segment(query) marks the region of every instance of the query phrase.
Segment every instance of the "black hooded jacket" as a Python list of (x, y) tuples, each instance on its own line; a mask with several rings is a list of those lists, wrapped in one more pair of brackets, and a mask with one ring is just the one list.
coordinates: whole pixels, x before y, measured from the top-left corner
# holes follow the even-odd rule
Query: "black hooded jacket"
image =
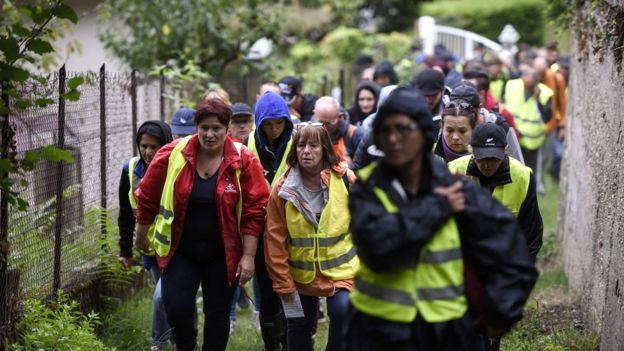
[[(133, 239), (135, 226), (135, 216), (131, 207), (129, 198), (130, 184), (128, 171), (129, 167), (129, 161), (126, 161), (123, 166), (122, 172), (119, 185), (119, 211), (118, 222), (120, 238), (119, 240), (120, 252), (120, 257), (132, 258)], [(168, 124), (160, 121), (153, 120), (144, 122), (139, 128), (135, 140), (137, 150), (139, 150), (139, 146), (142, 136), (145, 134), (155, 137), (160, 141), (161, 147), (169, 143), (173, 140), (171, 129)], [(147, 165), (140, 154), (141, 162), (135, 167), (135, 174), (141, 178), (143, 177), (147, 169)]]
[(370, 113), (366, 114), (360, 109), (358, 101), (360, 92), (363, 90), (369, 90), (373, 95), (375, 100), (375, 104), (372, 111), (376, 111), (377, 107), (379, 92), (377, 85), (373, 82), (369, 81), (363, 81), (358, 84), (354, 95), (354, 99), (352, 107), (347, 110), (349, 116), (349, 120), (351, 124), (355, 125), (359, 125)]
[[(535, 179), (531, 176), (526, 196), (519, 210), (517, 219), (523, 234), (525, 236), (531, 257), (535, 260), (543, 243), (543, 223), (538, 204), (536, 192)], [(497, 186), (503, 186), (512, 182), (510, 171), (509, 157), (506, 157), (501, 165), (494, 175), (487, 177), (480, 172), (473, 158), (469, 161), (466, 173), (467, 175), (475, 177), (479, 179), (479, 184), (490, 192), (491, 195)]]
[[(351, 232), (361, 260), (374, 271), (386, 271), (394, 269), (415, 267), (422, 248), (430, 241), (440, 225), (454, 216), (460, 232), (464, 261), (470, 264), (482, 285), (483, 293), (477, 293), (480, 297), (478, 314), (487, 325), (500, 329), (508, 328), (522, 317), (523, 307), (536, 281), (538, 273), (530, 256), (523, 236), (514, 216), (491, 197), (490, 193), (466, 178), (462, 178), (465, 201), (465, 211), (454, 214), (446, 198), (431, 192), (436, 186), (447, 186), (458, 180), (448, 172), (445, 164), (431, 153), (427, 153), (423, 163), (423, 171), (419, 194), (404, 201), (392, 184), (396, 177), (396, 171), (382, 162), (365, 182), (358, 180), (353, 186), (349, 200), (349, 207), (351, 215)], [(391, 214), (386, 211), (373, 191), (374, 186), (381, 188), (399, 208), (399, 212)], [(470, 279), (466, 277), (466, 294), (470, 295)]]

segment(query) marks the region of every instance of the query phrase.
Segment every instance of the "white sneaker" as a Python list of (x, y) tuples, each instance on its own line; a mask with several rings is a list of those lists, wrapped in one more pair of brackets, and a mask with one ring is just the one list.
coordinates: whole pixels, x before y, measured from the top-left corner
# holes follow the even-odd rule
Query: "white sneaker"
[(229, 333), (230, 337), (234, 332), (235, 330), (236, 321), (234, 320), (230, 320), (230, 328)]
[(253, 325), (256, 330), (260, 332), (261, 328), (259, 317), (259, 311), (253, 310), (252, 316), (253, 320)]

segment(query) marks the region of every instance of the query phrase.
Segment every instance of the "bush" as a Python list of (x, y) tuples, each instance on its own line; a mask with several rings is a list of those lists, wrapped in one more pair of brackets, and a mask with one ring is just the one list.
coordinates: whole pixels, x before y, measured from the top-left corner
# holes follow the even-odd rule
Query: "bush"
[(520, 42), (538, 46), (543, 45), (546, 21), (546, 16), (545, 12), (546, 4), (545, 0), (519, 0), (497, 1), (446, 0), (423, 4), (420, 12), (422, 16), (434, 16), (439, 24), (462, 28), (479, 34), (496, 41), (505, 24), (511, 23), (520, 35)]
[(97, 338), (94, 332), (96, 326), (100, 324), (99, 316), (93, 312), (86, 316), (78, 310), (79, 304), (75, 301), (71, 301), (64, 295), (59, 293), (56, 300), (51, 302), (48, 307), (38, 300), (28, 300), (25, 304), (25, 313), (18, 325), (19, 342), (11, 345), (11, 349), (18, 351), (53, 350), (78, 350), (101, 351), (115, 350), (107, 347)]

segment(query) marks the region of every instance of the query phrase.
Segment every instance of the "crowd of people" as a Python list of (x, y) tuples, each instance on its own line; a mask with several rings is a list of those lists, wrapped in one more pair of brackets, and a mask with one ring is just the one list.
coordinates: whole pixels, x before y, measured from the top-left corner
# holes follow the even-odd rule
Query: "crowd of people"
[(390, 61), (363, 68), (350, 107), (342, 106), (335, 97), (303, 94), (301, 81), (292, 75), (260, 85), (254, 107), (245, 102), (232, 103), (226, 90), (212, 87), (194, 109), (183, 107), (176, 111), (170, 124), (150, 120), (141, 125), (135, 137), (139, 155), (124, 163), (119, 186), (120, 263), (127, 268), (133, 265), (133, 244), (142, 255), (142, 264), (154, 278), (152, 349), (159, 350), (171, 343), (180, 351), (198, 349), (198, 318), (196, 297), (201, 290), (203, 315), (203, 350), (224, 350), (236, 324), (236, 304), (248, 305), (245, 284), (252, 280), (256, 326), (261, 332), (264, 350), (312, 350), (319, 317), (326, 311), (329, 322), (326, 350), (499, 350), (500, 339), (522, 317), (523, 307), (537, 279), (536, 260), (542, 244), (543, 224), (536, 198), (544, 192), (543, 167), (549, 159), (549, 171), (557, 180), (565, 127), (568, 62), (557, 57), (555, 44), (541, 49), (522, 47), (515, 56), (492, 54), (460, 64), (443, 46), (436, 47), (436, 55), (418, 59), (418, 69), (411, 83), (401, 85)]

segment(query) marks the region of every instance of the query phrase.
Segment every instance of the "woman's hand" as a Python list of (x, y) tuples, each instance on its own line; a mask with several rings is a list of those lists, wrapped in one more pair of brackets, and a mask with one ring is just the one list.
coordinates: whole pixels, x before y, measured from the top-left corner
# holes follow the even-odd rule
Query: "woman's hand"
[(253, 277), (255, 271), (254, 256), (248, 254), (244, 254), (239, 262), (237, 270), (236, 276), (239, 277), (240, 284), (244, 284), (248, 281)]
[(137, 248), (143, 252), (149, 252), (150, 244), (148, 239), (147, 238), (147, 233), (150, 225), (146, 224), (137, 224), (136, 230), (136, 234), (135, 245)]
[(455, 183), (449, 186), (445, 187), (438, 187), (434, 188), (434, 193), (446, 197), (455, 213), (462, 212), (465, 208), (465, 199), (463, 191), (463, 185), (461, 181), (456, 181)]

